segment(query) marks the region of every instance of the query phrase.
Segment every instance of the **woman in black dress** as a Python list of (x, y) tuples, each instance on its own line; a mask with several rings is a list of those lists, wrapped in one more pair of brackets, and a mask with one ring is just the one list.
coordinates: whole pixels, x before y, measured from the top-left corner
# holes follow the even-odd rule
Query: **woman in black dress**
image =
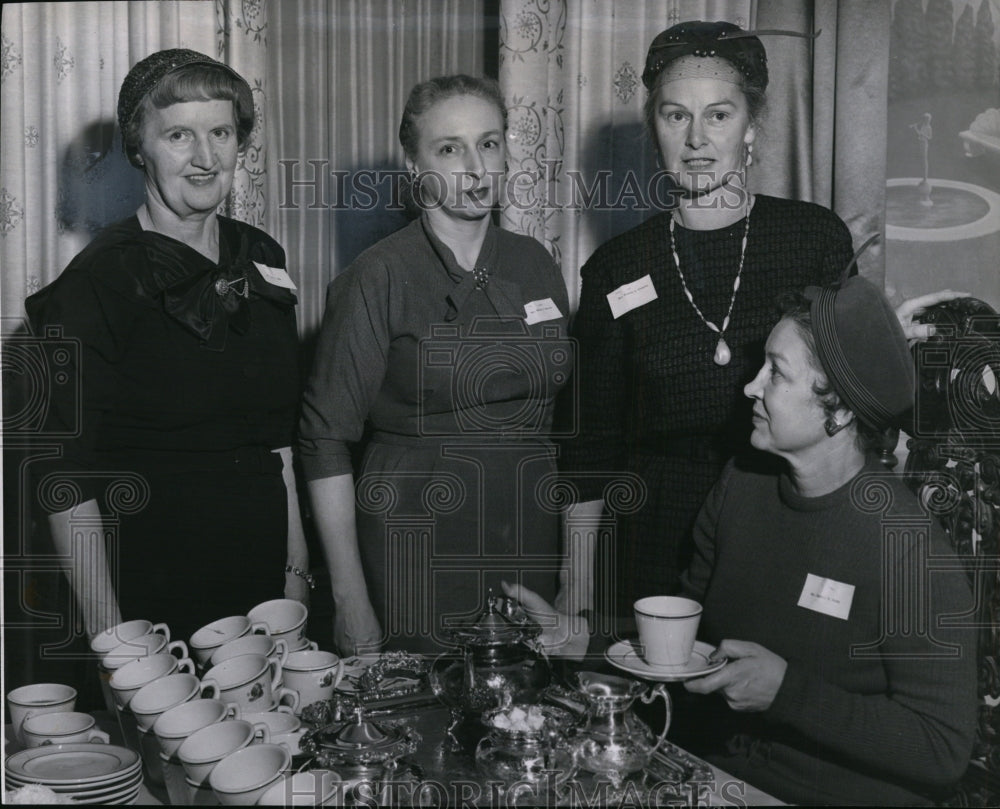
[(238, 154), (248, 142), (254, 119), (252, 94), (246, 81), (227, 66), (197, 52), (178, 49), (158, 52), (136, 64), (122, 84), (117, 111), (127, 158), (145, 174), (146, 201), (137, 214), (102, 231), (55, 281), (25, 302), (36, 336), (56, 330), (80, 346), (68, 371), (79, 383), (79, 398), (56, 395), (50, 405), (49, 434), (69, 434), (60, 457), (37, 464), (38, 500), (47, 512), (56, 550), (72, 562), (69, 576), (89, 634), (134, 617), (166, 622), (177, 638), (218, 617), (244, 613), (256, 603), (284, 595), (305, 600), (307, 583), (292, 571), (309, 569), (291, 464), (291, 448), (299, 391), (295, 302), (282, 248), (263, 231), (215, 213), (231, 189)]
[[(729, 457), (748, 444), (749, 405), (740, 392), (762, 362), (764, 341), (775, 319), (780, 295), (836, 281), (850, 264), (853, 250), (850, 232), (837, 215), (820, 205), (749, 193), (745, 169), (752, 163), (768, 80), (766, 53), (759, 38), (727, 22), (680, 23), (656, 36), (649, 49), (642, 79), (647, 89), (646, 122), (663, 168), (675, 184), (674, 206), (600, 247), (581, 270), (582, 294), (573, 334), (579, 341), (579, 432), (564, 448), (560, 470), (578, 493), (578, 502), (568, 511), (567, 550), (573, 562), (555, 605), (571, 616), (596, 606), (599, 613), (630, 617), (636, 598), (673, 591), (691, 552), (690, 530), (699, 508)], [(625, 478), (634, 493), (617, 504), (608, 499), (616, 525), (596, 553), (593, 532), (571, 530), (594, 522), (604, 511), (609, 482)], [(913, 312), (941, 298), (930, 296), (906, 303), (899, 313), (908, 325)], [(593, 581), (605, 583), (595, 596)]]

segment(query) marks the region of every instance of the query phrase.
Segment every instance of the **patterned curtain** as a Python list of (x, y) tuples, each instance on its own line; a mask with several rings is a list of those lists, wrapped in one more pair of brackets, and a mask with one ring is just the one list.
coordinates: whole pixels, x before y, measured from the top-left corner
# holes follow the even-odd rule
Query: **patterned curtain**
[(251, 145), (241, 163), (228, 208), (235, 216), (259, 225), (264, 219), (265, 154), (263, 115), (266, 104), (266, 19), (263, 0), (174, 0), (170, 2), (84, 2), (4, 4), (0, 69), (0, 244), (2, 314), (7, 332), (23, 319), (23, 299), (54, 279), (101, 228), (134, 212), (143, 200), (142, 177), (124, 158), (115, 119), (118, 88), (132, 65), (153, 51), (181, 46), (219, 57), (239, 70), (253, 87), (258, 116)]
[(249, 144), (238, 164), (227, 210), (229, 216), (263, 228), (267, 211), (266, 197), (267, 161), (266, 119), (269, 106), (267, 74), (268, 18), (266, 0), (215, 0), (217, 42), (215, 56), (238, 71), (250, 85), (254, 99), (255, 121)]
[(325, 288), (359, 253), (409, 221), (400, 210), (391, 210), (391, 176), (405, 168), (397, 134), (402, 110), (412, 85), (435, 76), (458, 73), (482, 75), (484, 58), (484, 0), (283, 0), (270, 4), (270, 68), (275, 91), (268, 100), (268, 138), (270, 142), (267, 231), (285, 247), (290, 275), (298, 286), (300, 332), (307, 337), (317, 330), (325, 305)]
[[(534, 236), (546, 245), (560, 263), (575, 307), (581, 266), (599, 244), (646, 219), (656, 207), (658, 196), (648, 179), (655, 171), (655, 149), (645, 132), (642, 110), (646, 92), (640, 79), (649, 42), (663, 29), (684, 20), (727, 20), (743, 27), (824, 32), (816, 42), (790, 37), (765, 37), (771, 71), (768, 110), (748, 177), (751, 188), (759, 192), (818, 202), (837, 211), (852, 230), (856, 246), (884, 228), (885, 104), (889, 23), (888, 6), (856, 0), (767, 0), (617, 0), (501, 0), (500, 80), (510, 109), (509, 189), (503, 215), (505, 227)], [(884, 259), (878, 244), (861, 259), (861, 272), (881, 283)]]

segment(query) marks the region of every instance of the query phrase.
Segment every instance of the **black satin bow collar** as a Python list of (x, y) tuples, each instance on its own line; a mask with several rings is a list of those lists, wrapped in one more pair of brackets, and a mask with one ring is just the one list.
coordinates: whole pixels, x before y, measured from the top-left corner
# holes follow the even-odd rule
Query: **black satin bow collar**
[(524, 315), (513, 302), (518, 296), (517, 286), (496, 274), (499, 264), (498, 238), (492, 224), (488, 229), (473, 271), (467, 271), (458, 265), (450, 248), (437, 237), (424, 216), (422, 223), (424, 231), (435, 253), (449, 276), (457, 282), (447, 295), (448, 309), (445, 320), (451, 322), (457, 319), (473, 294), (484, 294), (498, 317), (522, 318)]
[(154, 233), (142, 232), (142, 240), (149, 261), (140, 281), (143, 292), (148, 296), (161, 298), (165, 312), (200, 339), (207, 350), (224, 351), (229, 328), (244, 335), (251, 326), (250, 299), (263, 298), (281, 306), (294, 307), (297, 298), (288, 289), (268, 283), (253, 264), (254, 251), (245, 232), (239, 235), (238, 249), (232, 250), (220, 222), (220, 260), (217, 266), (181, 242)]

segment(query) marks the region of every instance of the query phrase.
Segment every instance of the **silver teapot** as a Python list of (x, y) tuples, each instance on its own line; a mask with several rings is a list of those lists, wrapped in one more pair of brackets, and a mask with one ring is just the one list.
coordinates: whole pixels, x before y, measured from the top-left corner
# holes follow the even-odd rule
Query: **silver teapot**
[[(672, 712), (671, 700), (664, 684), (660, 683), (648, 691), (647, 683), (607, 674), (585, 671), (575, 673), (568, 678), (573, 694), (585, 704), (585, 715), (572, 744), (574, 760), (580, 769), (606, 778), (619, 787), (626, 776), (645, 768), (654, 752), (663, 742), (670, 724)], [(632, 705), (638, 698), (648, 705), (658, 697), (663, 697), (666, 711), (664, 728), (656, 738), (648, 725), (632, 713)]]
[(460, 655), (445, 653), (436, 659), (429, 672), (429, 682), (434, 693), (449, 709), (453, 718), (449, 733), (455, 741), (453, 730), (465, 719), (479, 719), (485, 711), (518, 703), (536, 703), (551, 679), (551, 670), (538, 641), (542, 629), (515, 600), (490, 593), (485, 607), (473, 622), (448, 630), (450, 640), (460, 647)]

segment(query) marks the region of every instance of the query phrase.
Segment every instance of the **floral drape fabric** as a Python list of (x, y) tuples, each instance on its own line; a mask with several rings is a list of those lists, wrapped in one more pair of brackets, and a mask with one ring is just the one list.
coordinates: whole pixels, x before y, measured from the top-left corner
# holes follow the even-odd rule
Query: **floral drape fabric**
[(134, 212), (143, 199), (142, 177), (123, 157), (115, 119), (118, 88), (131, 66), (150, 53), (164, 48), (185, 47), (212, 55), (234, 66), (253, 87), (257, 119), (250, 147), (239, 165), (234, 190), (227, 207), (233, 216), (258, 225), (263, 223), (266, 158), (264, 135), (267, 84), (265, 80), (267, 19), (263, 0), (180, 0), (176, 2), (90, 2), (5, 4), (2, 19), (0, 69), (0, 246), (2, 312), (6, 332), (22, 321), (24, 299), (57, 277), (68, 262), (104, 226)]

